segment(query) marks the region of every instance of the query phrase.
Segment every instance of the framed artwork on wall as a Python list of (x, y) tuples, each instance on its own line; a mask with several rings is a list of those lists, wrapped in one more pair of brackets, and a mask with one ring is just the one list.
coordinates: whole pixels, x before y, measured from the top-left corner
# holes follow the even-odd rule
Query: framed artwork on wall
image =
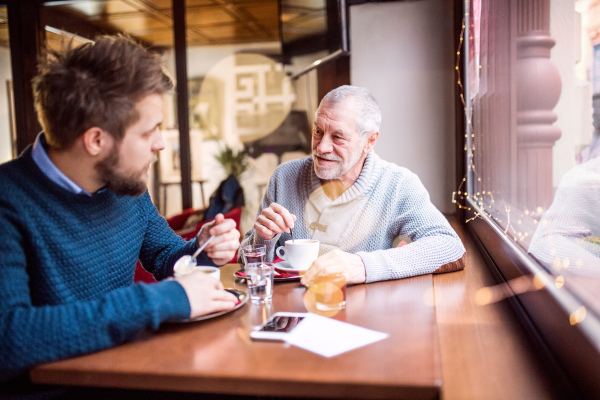
[(190, 129), (202, 131), (203, 140), (216, 139), (222, 139), (223, 136), (221, 123), (222, 117), (220, 113), (224, 106), (223, 101), (223, 85), (219, 80), (212, 77), (195, 77), (188, 79), (189, 112), (190, 124)]
[[(181, 181), (181, 160), (179, 134), (179, 129), (163, 129), (161, 132), (165, 145), (164, 149), (158, 153), (160, 174), (159, 183), (176, 183)], [(203, 157), (202, 148), (202, 132), (196, 129), (190, 130), (190, 140), (192, 160), (192, 180), (196, 182), (203, 180), (202, 167), (202, 161)]]
[(169, 183), (180, 182), (181, 178), (180, 152), (179, 131), (176, 129), (166, 129), (161, 131), (165, 145), (165, 148), (159, 152), (160, 176), (159, 181), (162, 183)]

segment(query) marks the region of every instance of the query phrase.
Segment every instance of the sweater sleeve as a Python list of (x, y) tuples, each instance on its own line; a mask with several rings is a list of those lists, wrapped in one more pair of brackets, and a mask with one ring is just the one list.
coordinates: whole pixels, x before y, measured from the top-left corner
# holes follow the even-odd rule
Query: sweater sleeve
[[(190, 308), (184, 289), (176, 281), (167, 281), (151, 285), (139, 284), (108, 290), (88, 300), (50, 301), (40, 304), (33, 302), (30, 287), (33, 279), (45, 279), (41, 277), (32, 278), (28, 264), (31, 256), (24, 249), (25, 233), (19, 229), (19, 214), (8, 204), (0, 204), (0, 361), (0, 382), (23, 373), (34, 365), (71, 357), (118, 345), (131, 338), (143, 329), (157, 329), (163, 320), (189, 318)], [(48, 299), (57, 299), (56, 294), (50, 291), (44, 296)], [(65, 292), (73, 290), (67, 286), (53, 289)]]
[[(173, 267), (176, 261), (184, 255), (191, 255), (194, 251), (198, 249), (198, 244), (196, 239), (186, 241), (175, 233), (168, 225), (167, 221), (161, 216), (150, 198), (148, 193), (146, 193), (142, 202), (144, 209), (143, 213), (148, 219), (146, 232), (140, 255), (140, 260), (144, 268), (153, 274), (156, 279), (160, 280), (173, 275)], [(205, 253), (201, 253), (197, 259), (199, 265), (208, 265), (215, 266), (213, 262)]]
[(413, 239), (410, 244), (395, 248), (378, 250), (370, 252), (361, 251), (357, 253), (362, 259), (365, 265), (367, 283), (376, 281), (402, 278), (424, 274), (440, 272), (449, 272), (464, 268), (464, 261), (462, 257), (466, 251), (460, 239), (441, 212), (431, 203), (428, 193), (416, 175), (410, 172), (396, 193), (396, 210), (395, 223), (399, 228), (399, 235), (404, 235)]

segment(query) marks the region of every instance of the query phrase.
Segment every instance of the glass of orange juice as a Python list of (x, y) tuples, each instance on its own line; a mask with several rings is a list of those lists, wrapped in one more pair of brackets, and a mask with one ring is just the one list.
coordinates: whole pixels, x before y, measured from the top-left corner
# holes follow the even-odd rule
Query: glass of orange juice
[(308, 288), (308, 295), (312, 301), (311, 302), (316, 310), (325, 312), (332, 311), (337, 311), (345, 309), (346, 303), (346, 280), (344, 274), (340, 273), (333, 274), (323, 275), (318, 276)]

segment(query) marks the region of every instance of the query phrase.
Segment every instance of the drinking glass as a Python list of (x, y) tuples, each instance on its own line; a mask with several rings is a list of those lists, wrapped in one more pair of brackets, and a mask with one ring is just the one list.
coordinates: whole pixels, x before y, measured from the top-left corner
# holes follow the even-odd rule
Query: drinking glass
[(245, 245), (242, 250), (243, 250), (245, 266), (251, 263), (260, 263), (260, 264), (264, 263), (264, 259), (266, 252), (266, 245)]
[(251, 302), (256, 303), (272, 301), (273, 289), (274, 269), (274, 265), (270, 263), (265, 264), (258, 262), (251, 263), (247, 262), (245, 270), (247, 277), (247, 284)]
[(333, 274), (323, 275), (317, 276), (311, 285), (307, 289), (304, 300), (306, 308), (310, 311), (321, 315), (332, 316), (341, 310), (345, 309), (346, 305), (346, 281), (345, 276), (341, 273), (335, 273)]
[(273, 302), (251, 302), (249, 309), (249, 319), (250, 325), (252, 330), (258, 329), (265, 323), (266, 323), (273, 314)]

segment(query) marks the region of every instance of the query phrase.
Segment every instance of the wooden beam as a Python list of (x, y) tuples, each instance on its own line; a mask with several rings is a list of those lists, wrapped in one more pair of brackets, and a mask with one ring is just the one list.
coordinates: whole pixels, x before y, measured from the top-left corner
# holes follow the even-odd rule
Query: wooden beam
[(80, 15), (73, 12), (68, 12), (57, 7), (45, 6), (40, 14), (41, 26), (42, 30), (46, 25), (92, 40), (94, 40), (97, 36), (109, 34), (117, 34), (119, 31), (108, 26), (108, 24), (103, 24), (102, 21), (95, 21), (93, 23)]
[(36, 2), (22, 2), (18, 0), (7, 0), (12, 73), (15, 108), (15, 119), (17, 152), (21, 153), (28, 145), (34, 142), (37, 135), (41, 129), (34, 106), (31, 80), (37, 75), (37, 60), (44, 42), (44, 31), (40, 25), (39, 10), (40, 5)]
[(350, 55), (344, 55), (321, 65), (317, 68), (318, 94), (318, 101), (320, 102), (325, 95), (330, 91), (340, 86), (350, 84)]
[(191, 155), (189, 133), (188, 85), (187, 84), (187, 68), (186, 39), (185, 0), (172, 0), (173, 17), (174, 40), (176, 75), (177, 111), (179, 132), (180, 150), (182, 204), (182, 209), (192, 208), (191, 162)]

